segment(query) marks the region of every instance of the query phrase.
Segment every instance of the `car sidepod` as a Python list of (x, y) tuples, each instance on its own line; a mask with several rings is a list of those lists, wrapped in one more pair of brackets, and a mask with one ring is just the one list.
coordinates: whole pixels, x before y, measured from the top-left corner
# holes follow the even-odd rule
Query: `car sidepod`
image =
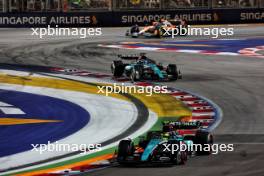
[(161, 141), (160, 139), (154, 139), (150, 140), (150, 141), (144, 151), (141, 157), (141, 161), (148, 161), (149, 159), (149, 158), (154, 150), (158, 145), (159, 143), (160, 145)]

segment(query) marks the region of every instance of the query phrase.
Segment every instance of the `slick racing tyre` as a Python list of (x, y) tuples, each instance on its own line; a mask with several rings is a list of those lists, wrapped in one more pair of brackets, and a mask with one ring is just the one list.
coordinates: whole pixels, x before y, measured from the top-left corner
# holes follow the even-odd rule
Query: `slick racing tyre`
[(177, 68), (178, 67), (174, 64), (170, 64), (167, 66), (167, 70), (166, 71), (168, 75), (168, 76), (172, 77), (169, 79), (173, 80), (177, 80), (179, 78), (179, 74)]
[(132, 155), (134, 150), (134, 145), (132, 141), (130, 140), (123, 140), (119, 142), (118, 149), (117, 158), (118, 162), (120, 162), (125, 161), (126, 157)]
[(132, 26), (130, 31), (131, 35), (133, 33), (139, 33), (140, 31), (138, 26), (137, 25), (133, 25), (135, 26)]
[(193, 141), (197, 144), (199, 144), (203, 147), (202, 148), (201, 150), (197, 150), (196, 153), (199, 155), (210, 155), (212, 153), (213, 137), (209, 132), (203, 131), (197, 131), (195, 137), (195, 141)]
[[(187, 161), (187, 153), (186, 151), (182, 151), (178, 150), (178, 151), (173, 152), (175, 153), (171, 153), (170, 159), (171, 157), (171, 162), (176, 165), (184, 165)], [(175, 145), (175, 144), (179, 147), (181, 145), (180, 141), (170, 141), (169, 144)]]
[(177, 152), (172, 159), (173, 164), (178, 165), (185, 165), (187, 161), (187, 153), (184, 151), (177, 151)]
[(135, 65), (133, 69), (132, 70), (130, 77), (132, 82), (140, 81), (142, 78), (143, 70), (143, 66), (141, 65)]
[(122, 61), (118, 60), (117, 61), (113, 61), (113, 63), (111, 65), (111, 70), (114, 77), (120, 77), (122, 76), (124, 71), (124, 67), (125, 67)]

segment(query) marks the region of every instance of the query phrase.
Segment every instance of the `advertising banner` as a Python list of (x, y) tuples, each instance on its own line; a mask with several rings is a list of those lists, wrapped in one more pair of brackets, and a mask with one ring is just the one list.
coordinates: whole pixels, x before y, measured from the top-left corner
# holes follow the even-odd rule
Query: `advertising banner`
[(113, 26), (130, 26), (134, 24), (143, 25), (147, 25), (153, 21), (157, 21), (161, 18), (170, 19), (184, 19), (190, 24), (218, 24), (231, 23), (229, 24), (238, 23), (259, 23), (264, 22), (264, 9), (226, 9), (222, 10), (199, 10), (155, 11), (121, 11), (115, 12), (111, 11), (105, 12), (86, 12), (64, 13), (51, 12), (43, 13), (0, 13), (0, 27), (44, 27), (49, 25), (54, 26), (58, 25), (60, 27), (91, 27), (104, 26), (108, 27)]

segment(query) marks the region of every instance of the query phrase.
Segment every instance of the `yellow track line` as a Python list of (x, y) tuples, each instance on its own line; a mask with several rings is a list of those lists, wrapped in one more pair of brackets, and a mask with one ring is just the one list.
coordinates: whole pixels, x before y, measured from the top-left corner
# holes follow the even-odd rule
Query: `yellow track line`
[[(27, 76), (16, 76), (12, 75), (0, 74), (0, 83), (14, 84), (28, 86), (42, 87), (60, 89), (72, 91), (84, 92), (85, 93), (90, 93), (104, 96), (106, 94), (101, 93), (97, 93), (99, 89), (95, 86), (77, 82), (78, 81), (63, 80), (43, 77)], [(110, 93), (109, 96), (114, 97), (119, 99), (128, 100), (128, 99), (123, 96), (118, 94)]]
[(4, 118), (0, 117), (0, 126), (3, 125), (11, 125), (26, 124), (42, 123), (48, 123), (63, 122), (60, 120), (48, 120), (34, 119), (30, 119), (14, 118)]

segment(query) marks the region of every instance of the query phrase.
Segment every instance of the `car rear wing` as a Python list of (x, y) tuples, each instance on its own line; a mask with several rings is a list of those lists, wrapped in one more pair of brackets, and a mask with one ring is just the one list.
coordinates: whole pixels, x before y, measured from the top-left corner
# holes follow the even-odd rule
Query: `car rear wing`
[(136, 54), (128, 55), (118, 55), (118, 59), (119, 58), (123, 60), (136, 60), (140, 58), (141, 56), (145, 56), (147, 54), (143, 53), (138, 54), (140, 55)]
[(119, 58), (123, 60), (136, 60), (140, 57), (137, 55), (118, 55), (118, 59)]
[(201, 128), (201, 122), (198, 121), (194, 122), (189, 122), (173, 121), (165, 121), (164, 123), (163, 121), (163, 126), (169, 126), (169, 125), (173, 126), (174, 129), (197, 129)]

